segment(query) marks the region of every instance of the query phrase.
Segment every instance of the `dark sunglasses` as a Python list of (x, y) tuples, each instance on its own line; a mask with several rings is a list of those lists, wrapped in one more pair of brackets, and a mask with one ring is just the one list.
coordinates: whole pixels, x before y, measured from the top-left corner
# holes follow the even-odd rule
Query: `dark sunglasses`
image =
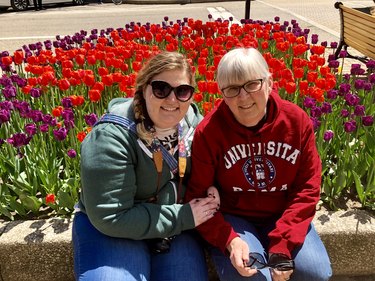
[(293, 260), (289, 259), (286, 255), (278, 254), (276, 259), (273, 259), (272, 263), (269, 263), (265, 262), (263, 257), (261, 254), (252, 252), (254, 253), (249, 253), (249, 260), (246, 264), (245, 266), (255, 269), (259, 269), (270, 268), (275, 269), (279, 271), (286, 271), (293, 270), (295, 269), (295, 265)]
[(187, 101), (191, 98), (194, 93), (195, 89), (193, 86), (189, 85), (180, 85), (176, 87), (172, 87), (168, 82), (155, 80), (148, 83), (151, 85), (152, 89), (153, 95), (158, 98), (161, 99), (167, 98), (171, 93), (173, 91), (178, 101), (185, 102)]

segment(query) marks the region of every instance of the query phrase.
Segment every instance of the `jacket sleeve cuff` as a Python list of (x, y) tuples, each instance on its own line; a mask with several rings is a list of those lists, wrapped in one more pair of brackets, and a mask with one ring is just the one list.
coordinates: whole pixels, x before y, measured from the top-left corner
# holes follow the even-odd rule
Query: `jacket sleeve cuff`
[(290, 259), (291, 258), (292, 244), (291, 246), (289, 242), (288, 244), (288, 240), (284, 239), (281, 239), (278, 241), (271, 242), (269, 248), (269, 253), (279, 253), (287, 255)]
[(225, 243), (221, 243), (220, 249), (224, 254), (228, 253), (227, 248), (228, 244), (235, 238), (240, 236), (232, 229), (231, 230), (228, 237), (227, 236), (227, 241), (226, 239)]

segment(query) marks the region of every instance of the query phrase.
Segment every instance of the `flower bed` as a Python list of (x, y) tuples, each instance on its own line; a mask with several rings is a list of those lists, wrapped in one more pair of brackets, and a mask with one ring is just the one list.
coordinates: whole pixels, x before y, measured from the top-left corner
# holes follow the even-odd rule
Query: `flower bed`
[(335, 210), (338, 200), (351, 196), (360, 202), (364, 208), (375, 209), (375, 132), (374, 128), (375, 98), (375, 61), (371, 60), (365, 65), (353, 64), (350, 73), (341, 73), (346, 52), (342, 52), (340, 60), (334, 60), (333, 56), (337, 43), (318, 42), (318, 34), (309, 35), (309, 30), (300, 28), (296, 21), (280, 23), (278, 17), (272, 22), (245, 20), (239, 25), (230, 21), (212, 20), (210, 16), (207, 22), (187, 18), (171, 23), (166, 16), (161, 24), (142, 24), (133, 22), (122, 28), (78, 32), (72, 36), (56, 36), (56, 40), (27, 45), (11, 54), (6, 51), (0, 54), (1, 71), (0, 84), (0, 216), (10, 219), (17, 217), (39, 216), (45, 213), (56, 215), (69, 215), (78, 199), (80, 184), (79, 166), (80, 144), (100, 115), (104, 113), (108, 101), (115, 97), (133, 96), (135, 78), (145, 60), (160, 50), (177, 51), (185, 54), (190, 59), (195, 70), (197, 83), (195, 101), (204, 115), (222, 101), (215, 79), (215, 69), (224, 53), (237, 46), (256, 47), (262, 52), (268, 63), (281, 96), (299, 105), (310, 115), (316, 131), (317, 145), (323, 164), (322, 200)]

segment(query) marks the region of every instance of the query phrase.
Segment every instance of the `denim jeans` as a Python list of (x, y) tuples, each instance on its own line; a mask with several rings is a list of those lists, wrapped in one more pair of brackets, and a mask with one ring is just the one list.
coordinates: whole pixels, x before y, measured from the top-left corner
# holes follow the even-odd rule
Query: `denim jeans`
[(175, 237), (171, 242), (170, 252), (166, 253), (156, 254), (151, 253), (145, 241), (111, 237), (103, 234), (96, 229), (90, 222), (86, 214), (79, 212), (74, 216), (72, 236), (73, 238), (74, 260), (74, 269), (76, 280), (85, 281), (121, 281), (141, 281), (208, 281), (208, 274), (203, 249), (193, 231), (186, 231)]
[[(304, 243), (292, 251), (292, 257), (295, 262), (295, 269), (289, 281), (326, 281), (333, 275), (329, 258), (325, 248), (312, 223), (308, 230)], [(248, 243), (251, 252), (256, 252), (263, 255), (264, 260), (267, 260), (266, 256), (268, 247), (268, 233), (274, 228), (275, 222), (271, 222), (260, 226), (252, 223), (245, 219), (231, 215), (224, 215), (225, 219), (229, 222), (242, 239)], [(210, 248), (211, 257), (219, 277), (221, 281), (243, 281), (247, 280), (256, 281), (272, 281), (270, 271), (268, 268), (259, 270), (257, 274), (250, 277), (242, 277), (232, 265), (228, 256), (224, 255), (218, 248)]]

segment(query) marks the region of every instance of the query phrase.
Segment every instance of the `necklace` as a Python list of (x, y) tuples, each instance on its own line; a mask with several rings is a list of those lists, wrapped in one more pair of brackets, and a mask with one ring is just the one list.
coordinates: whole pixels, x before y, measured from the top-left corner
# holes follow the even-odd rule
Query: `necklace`
[[(187, 159), (187, 152), (185, 142), (183, 135), (183, 130), (182, 121), (177, 125), (178, 139), (178, 168), (179, 182), (177, 190), (177, 194), (176, 203), (182, 203), (182, 196), (181, 192), (182, 186), (182, 181), (184, 177), (186, 171)], [(160, 182), (162, 173), (163, 163), (162, 145), (160, 141), (157, 137), (155, 127), (152, 127), (150, 130), (152, 137), (152, 141), (150, 147), (153, 155), (153, 159), (158, 175), (157, 184), (157, 188), (154, 196), (148, 200), (150, 202), (154, 202), (157, 200), (157, 196), (160, 188)]]

